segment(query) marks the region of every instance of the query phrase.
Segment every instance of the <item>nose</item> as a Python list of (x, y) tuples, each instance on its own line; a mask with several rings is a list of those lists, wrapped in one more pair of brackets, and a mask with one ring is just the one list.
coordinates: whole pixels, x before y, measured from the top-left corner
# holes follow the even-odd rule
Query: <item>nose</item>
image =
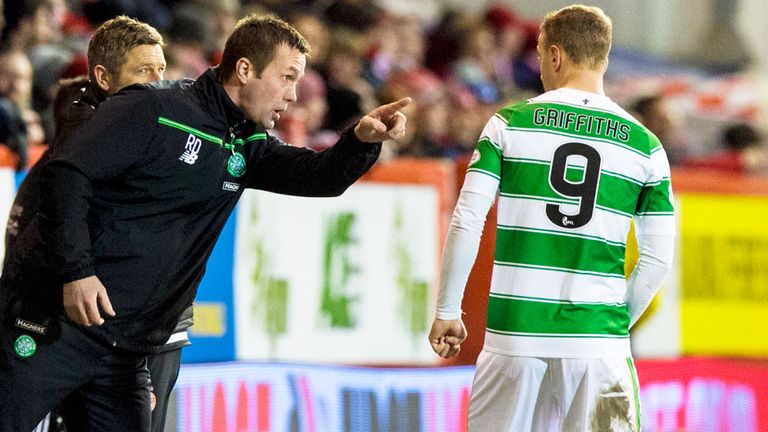
[(151, 80), (154, 81), (159, 81), (163, 79), (163, 71), (158, 69), (154, 69), (150, 71)]
[(294, 84), (288, 89), (285, 96), (285, 100), (288, 102), (295, 102), (297, 99), (297, 88), (296, 84)]

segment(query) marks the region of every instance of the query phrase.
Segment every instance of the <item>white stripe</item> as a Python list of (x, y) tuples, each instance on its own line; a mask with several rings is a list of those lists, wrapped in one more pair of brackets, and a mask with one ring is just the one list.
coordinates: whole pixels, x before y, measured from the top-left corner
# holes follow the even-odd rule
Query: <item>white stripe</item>
[(186, 341), (189, 340), (187, 329), (178, 333), (176, 333), (172, 334), (166, 343), (166, 345), (182, 341)]
[(582, 358), (627, 357), (631, 355), (629, 338), (575, 338), (539, 337), (500, 335), (486, 331), (484, 349), (494, 352), (507, 355), (541, 357)]
[(50, 424), (51, 417), (51, 413), (48, 413), (43, 419), (33, 430), (33, 432), (48, 432), (48, 431)]
[(475, 171), (471, 171), (466, 174), (463, 186), (462, 191), (466, 190), (480, 194), (484, 196), (493, 197), (495, 198), (499, 187), (499, 180), (484, 174)]
[[(625, 244), (630, 226), (630, 218), (614, 213), (596, 209), (590, 222), (585, 226), (575, 229), (564, 229), (551, 222), (546, 215), (546, 202), (538, 200), (499, 196), (497, 224), (511, 226), (522, 226), (534, 229), (561, 231), (570, 233), (600, 237), (612, 242)], [(565, 212), (569, 211), (570, 205), (565, 204), (560, 208)]]
[(502, 143), (503, 157), (508, 158), (522, 157), (529, 159), (551, 161), (555, 150), (563, 144), (576, 140), (592, 146), (600, 153), (602, 161), (601, 169), (627, 176), (640, 183), (644, 183), (651, 175), (650, 162), (648, 158), (615, 145), (590, 139), (586, 137), (572, 137), (543, 133), (534, 133), (523, 130), (507, 130), (499, 134), (498, 142)]
[(626, 287), (626, 281), (619, 278), (607, 278), (598, 276), (551, 271), (539, 269), (501, 266), (494, 265), (490, 291), (498, 294), (550, 299), (582, 303), (623, 303), (625, 299)]

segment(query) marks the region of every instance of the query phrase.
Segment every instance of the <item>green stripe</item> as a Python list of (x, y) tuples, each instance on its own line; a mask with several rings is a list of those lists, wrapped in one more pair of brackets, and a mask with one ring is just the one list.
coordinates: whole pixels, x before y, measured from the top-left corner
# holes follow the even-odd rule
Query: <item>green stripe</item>
[(552, 271), (564, 273), (568, 273), (584, 275), (604, 277), (611, 278), (625, 279), (625, 275), (618, 275), (612, 274), (591, 272), (585, 271), (578, 271), (565, 268), (560, 268), (543, 266), (529, 265), (508, 262), (494, 261), (494, 265), (497, 265), (507, 267), (523, 268), (530, 269)]
[(601, 237), (583, 234), (580, 234), (562, 231), (517, 226), (498, 224), (498, 229), (513, 230), (517, 230), (533, 232), (548, 233), (592, 240), (604, 242), (610, 245), (624, 247), (626, 243), (608, 240)]
[[(553, 133), (571, 137), (596, 140), (610, 144), (614, 144), (643, 156), (649, 159), (652, 150), (659, 146), (658, 139), (643, 126), (614, 112), (588, 107), (574, 105), (558, 102), (547, 101), (545, 102), (533, 102), (526, 104), (518, 104), (502, 109), (499, 113), (502, 118), (506, 120), (509, 129), (536, 132)], [(547, 113), (551, 111), (560, 113), (558, 120), (569, 114), (572, 121), (568, 124), (547, 124)], [(589, 119), (605, 119), (601, 133), (589, 129)], [(617, 126), (617, 131), (628, 131), (628, 137), (624, 133), (608, 134), (605, 130), (609, 121)], [(581, 118), (586, 121), (577, 128), (576, 117)], [(538, 114), (544, 113), (544, 117), (539, 117), (543, 122), (536, 123)], [(599, 126), (599, 122), (593, 121), (592, 126), (594, 130)]]
[(490, 329), (486, 327), (486, 331), (490, 333), (506, 336), (528, 337), (547, 338), (577, 339), (625, 339), (629, 336), (596, 335), (586, 334), (571, 335), (557, 334), (545, 334), (529, 333), (507, 332)]
[(500, 145), (487, 136), (481, 136), (479, 140), (478, 139), (478, 143), (481, 141), (486, 141), (492, 145), (499, 153), (500, 155), (502, 150)]
[(628, 307), (603, 304), (583, 304), (569, 303), (557, 304), (526, 300), (503, 298), (491, 294), (489, 298), (487, 328), (499, 332), (557, 336), (558, 337), (567, 336), (610, 337), (628, 337), (629, 314)]
[(469, 168), (484, 171), (492, 174), (500, 178), (501, 172), (501, 166), (502, 152), (500, 148), (488, 138), (483, 138), (478, 141), (476, 148), (476, 153), (473, 157), (474, 161), (470, 163)]
[(627, 364), (629, 368), (632, 384), (632, 388), (634, 396), (634, 406), (636, 413), (636, 432), (641, 432), (641, 413), (640, 400), (639, 385), (636, 370), (633, 362), (631, 357), (627, 357)]
[(624, 245), (608, 244), (601, 240), (589, 239), (563, 235), (556, 232), (533, 232), (516, 229), (498, 229), (497, 234), (495, 258), (496, 261), (566, 269), (586, 272), (624, 276), (624, 265), (625, 249)]
[[(517, 159), (504, 159), (502, 169), (503, 174), (500, 186), (500, 193), (506, 196), (510, 195), (542, 198), (547, 201), (564, 202), (578, 204), (578, 199), (562, 196), (552, 189), (549, 180), (550, 165), (541, 163), (537, 161), (525, 161)], [(597, 197), (597, 207), (618, 212), (629, 217), (634, 214), (637, 204), (636, 197), (641, 193), (642, 187), (637, 181), (627, 179), (614, 173), (608, 173), (601, 171), (601, 174)], [(582, 182), (584, 170), (580, 167), (569, 166), (566, 172), (566, 179), (572, 182)]]
[(223, 145), (223, 140), (219, 138), (189, 126), (169, 119), (161, 116), (162, 117), (158, 117), (158, 122), (159, 124), (171, 127), (194, 135), (200, 138), (219, 145)]
[(674, 207), (670, 197), (671, 185), (670, 180), (662, 180), (659, 184), (653, 185), (647, 185), (641, 188), (634, 213), (639, 214), (660, 213), (665, 214), (674, 212)]
[(159, 124), (171, 127), (194, 135), (200, 138), (221, 146), (227, 149), (232, 149), (236, 145), (242, 145), (246, 143), (258, 140), (266, 140), (267, 134), (265, 133), (256, 133), (244, 139), (240, 138), (236, 138), (232, 143), (225, 143), (222, 139), (179, 122), (161, 116), (157, 118)]
[(501, 298), (505, 298), (523, 300), (527, 300), (538, 301), (546, 303), (565, 304), (574, 304), (597, 305), (608, 305), (620, 307), (627, 305), (624, 303), (616, 302), (612, 303), (598, 302), (575, 302), (567, 300), (559, 299), (555, 299), (539, 297), (525, 296), (492, 292), (490, 295)]
[(257, 133), (250, 136), (245, 139), (237, 138), (233, 142), (238, 145), (242, 145), (246, 143), (258, 140), (266, 140), (267, 134), (265, 133)]
[(601, 170), (601, 174), (605, 174), (606, 175), (615, 177), (632, 183), (637, 185), (642, 186), (644, 185), (642, 181), (633, 178), (623, 174), (607, 170)]

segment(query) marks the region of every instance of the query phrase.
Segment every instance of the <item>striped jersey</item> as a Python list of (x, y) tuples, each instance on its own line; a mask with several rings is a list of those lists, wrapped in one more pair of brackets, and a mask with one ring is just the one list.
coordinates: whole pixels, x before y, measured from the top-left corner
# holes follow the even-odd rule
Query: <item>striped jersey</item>
[(635, 218), (639, 231), (649, 218), (654, 218), (652, 226), (656, 234), (674, 234), (674, 210), (672, 202), (669, 163), (659, 140), (630, 115), (605, 96), (572, 89), (562, 88), (502, 109), (487, 123), (468, 168), (463, 189), (489, 196), (498, 195), (496, 246), (488, 309), (485, 349), (511, 355), (546, 357), (589, 357), (629, 356), (629, 312), (625, 301), (627, 286), (624, 273), (625, 248), (631, 220)]

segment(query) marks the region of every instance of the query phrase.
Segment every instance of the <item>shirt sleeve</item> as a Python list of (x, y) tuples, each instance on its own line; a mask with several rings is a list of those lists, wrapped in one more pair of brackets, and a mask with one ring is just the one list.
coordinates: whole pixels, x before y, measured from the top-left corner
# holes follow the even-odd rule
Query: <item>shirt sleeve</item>
[(339, 196), (374, 165), (379, 155), (382, 143), (367, 143), (359, 141), (351, 128), (345, 131), (334, 146), (322, 152), (287, 145), (277, 138), (269, 136), (266, 143), (267, 148), (251, 170), (253, 174), (246, 179), (244, 186), (288, 195), (322, 197)]
[(57, 143), (51, 162), (43, 169), (39, 220), (41, 236), (46, 245), (54, 270), (58, 272), (64, 283), (94, 275), (91, 251), (91, 234), (87, 220), (94, 196), (94, 185), (115, 180), (123, 176), (127, 169), (141, 158), (150, 144), (156, 128), (155, 107), (149, 90), (137, 90), (119, 94), (102, 104), (98, 109), (87, 114), (88, 119), (77, 118), (72, 120), (82, 124), (67, 142)]
[(505, 124), (495, 116), (487, 124), (473, 154), (457, 204), (454, 210), (444, 248), (437, 301), (436, 318), (446, 320), (460, 319), (461, 313), (461, 304), (465, 287), (477, 254), (484, 224), (488, 211), (495, 200), (501, 174), (502, 152), (498, 143), (500, 134)]
[(663, 148), (657, 143), (651, 154), (650, 163), (650, 174), (641, 191), (635, 213), (635, 229), (639, 250), (639, 259), (628, 280), (626, 301), (630, 314), (630, 327), (634, 325), (651, 302), (659, 287), (671, 268), (674, 252), (676, 226), (669, 164)]

